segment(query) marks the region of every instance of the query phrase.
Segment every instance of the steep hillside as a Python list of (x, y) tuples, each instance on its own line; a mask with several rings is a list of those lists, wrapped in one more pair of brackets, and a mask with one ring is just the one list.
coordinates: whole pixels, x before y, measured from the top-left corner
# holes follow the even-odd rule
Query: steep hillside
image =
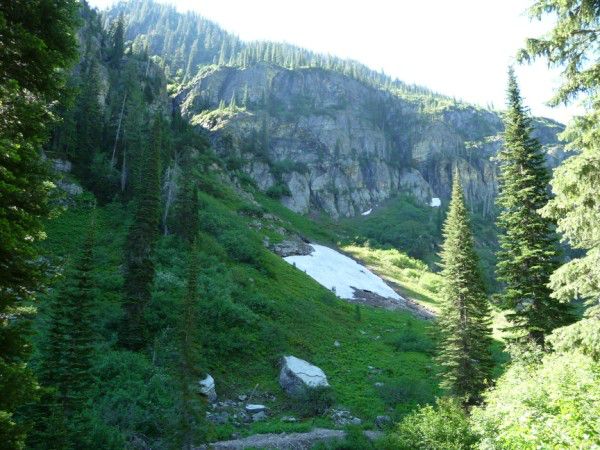
[[(465, 184), (466, 195), (472, 206), (486, 215), (491, 214), (497, 189), (496, 168), (492, 159), (501, 145), (502, 122), (499, 114), (457, 102), (436, 98), (429, 104), (426, 96), (397, 95), (333, 71), (320, 68), (304, 68), (288, 69), (270, 64), (258, 64), (243, 68), (212, 66), (205, 68), (176, 95), (176, 102), (185, 117), (195, 125), (209, 131), (215, 147), (221, 155), (235, 160), (241, 169), (255, 181), (260, 189), (280, 196), (283, 203), (291, 209), (304, 214), (321, 209), (334, 218), (355, 216), (377, 206), (384, 200), (401, 193), (411, 193), (423, 204), (428, 204), (433, 197), (448, 199), (452, 169), (457, 167)], [(563, 128), (561, 124), (540, 118), (536, 123), (538, 136), (551, 156), (550, 163), (555, 165), (563, 155), (556, 136)]]
[[(502, 124), (500, 114), (456, 101), (416, 86), (409, 86), (355, 62), (318, 54), (285, 44), (266, 42), (245, 42), (194, 13), (181, 14), (171, 7), (143, 0), (118, 4), (106, 16), (114, 20), (122, 13), (128, 25), (126, 34), (134, 46), (156, 56), (166, 68), (176, 91), (175, 104), (194, 125), (208, 132), (217, 151), (235, 167), (251, 177), (262, 191), (280, 199), (288, 207), (303, 214), (322, 211), (334, 218), (355, 216), (400, 193), (409, 193), (426, 205), (434, 197), (448, 200), (452, 168), (457, 167), (464, 181), (467, 198), (473, 208), (487, 216), (492, 215), (497, 188), (496, 167), (492, 159), (501, 145)], [(535, 120), (536, 134), (548, 152), (550, 165), (554, 166), (565, 157), (556, 136), (564, 127), (550, 119)]]

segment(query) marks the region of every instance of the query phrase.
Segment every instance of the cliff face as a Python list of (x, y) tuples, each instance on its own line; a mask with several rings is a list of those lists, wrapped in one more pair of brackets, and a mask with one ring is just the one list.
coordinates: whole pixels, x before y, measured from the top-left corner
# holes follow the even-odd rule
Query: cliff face
[[(360, 214), (399, 192), (410, 193), (426, 204), (435, 196), (443, 201), (449, 197), (452, 170), (457, 167), (464, 183), (467, 199), (474, 208), (489, 212), (497, 189), (497, 172), (493, 159), (501, 144), (502, 123), (499, 114), (448, 100), (424, 95), (398, 96), (375, 88), (335, 72), (314, 68), (289, 70), (271, 65), (259, 64), (247, 68), (209, 67), (203, 70), (175, 96), (175, 102), (186, 119), (208, 131), (218, 152), (250, 176), (260, 189), (281, 197), (281, 201), (292, 210), (303, 213), (321, 210), (336, 218)], [(535, 119), (536, 134), (549, 153), (549, 164), (553, 166), (562, 159), (562, 150), (556, 136), (564, 127), (547, 119)]]

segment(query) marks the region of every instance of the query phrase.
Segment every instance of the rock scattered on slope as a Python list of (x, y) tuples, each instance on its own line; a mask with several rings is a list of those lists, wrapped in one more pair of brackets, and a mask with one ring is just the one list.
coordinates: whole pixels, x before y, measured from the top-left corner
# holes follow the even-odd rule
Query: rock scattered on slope
[(333, 409), (331, 413), (331, 417), (336, 426), (340, 426), (341, 427), (351, 425), (361, 425), (362, 421), (361, 419), (352, 415), (350, 411), (344, 410), (337, 410)]
[(214, 378), (208, 373), (205, 378), (199, 381), (199, 389), (201, 394), (207, 397), (208, 400), (212, 403), (217, 400), (217, 395), (216, 391)]
[(297, 395), (305, 392), (307, 388), (330, 387), (325, 373), (318, 367), (313, 365), (306, 361), (293, 356), (284, 356), (282, 360), (282, 367), (280, 372), (279, 381), (281, 386), (286, 393), (290, 395)]
[(269, 247), (273, 252), (282, 257), (286, 257), (295, 256), (302, 255), (300, 256), (310, 255), (314, 251), (312, 247), (307, 243), (303, 241), (300, 237), (295, 237), (274, 244), (270, 244)]

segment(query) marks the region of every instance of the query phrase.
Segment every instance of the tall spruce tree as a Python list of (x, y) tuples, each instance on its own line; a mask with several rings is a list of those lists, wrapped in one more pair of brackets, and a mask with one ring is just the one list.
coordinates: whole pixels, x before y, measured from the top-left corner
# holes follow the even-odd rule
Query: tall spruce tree
[(551, 183), (554, 196), (542, 211), (543, 216), (556, 221), (558, 230), (572, 247), (580, 250), (578, 256), (561, 266), (551, 277), (550, 286), (556, 299), (567, 302), (579, 298), (587, 300), (589, 315), (600, 317), (600, 199), (598, 188), (600, 183), (600, 97), (598, 93), (600, 85), (600, 13), (596, 2), (581, 0), (536, 0), (530, 10), (532, 18), (540, 19), (550, 17), (555, 25), (546, 36), (528, 40), (526, 48), (520, 52), (520, 59), (527, 61), (540, 57), (547, 60), (548, 64), (562, 69), (563, 83), (552, 101), (553, 104), (567, 103), (578, 95), (584, 99), (585, 114), (574, 119), (567, 128), (566, 137), (570, 143), (567, 148), (573, 154), (554, 171)]
[[(195, 440), (200, 433), (200, 426), (201, 421), (200, 406), (195, 393), (196, 385), (201, 375), (200, 360), (199, 319), (198, 283), (199, 263), (197, 244), (195, 236), (191, 245), (188, 267), (186, 291), (184, 295), (178, 328), (180, 361), (179, 362), (179, 378), (181, 386), (180, 399), (180, 422), (181, 444), (184, 449), (192, 449)], [(196, 234), (198, 230), (197, 228), (191, 233)]]
[(155, 269), (153, 258), (154, 247), (158, 236), (158, 231), (160, 207), (160, 166), (162, 142), (162, 120), (158, 113), (153, 123), (148, 150), (145, 155), (139, 190), (136, 194), (136, 202), (134, 218), (129, 230), (126, 242), (125, 255), (124, 303), (125, 315), (121, 331), (120, 338), (122, 345), (132, 350), (139, 350), (146, 342), (146, 328), (144, 322), (144, 311), (151, 298), (151, 287), (154, 279)]
[(471, 404), (479, 401), (481, 393), (490, 378), (492, 365), (490, 352), (491, 330), (490, 306), (486, 296), (478, 266), (478, 258), (475, 252), (468, 214), (465, 205), (459, 175), (455, 173), (453, 183), (452, 196), (447, 217), (443, 229), (444, 241), (440, 255), (442, 272), (444, 282), (441, 294), (442, 299), (438, 323), (439, 323), (440, 337), (436, 359), (441, 369), (441, 386), (454, 395), (462, 398), (465, 404)]
[(57, 449), (68, 448), (73, 437), (71, 432), (83, 408), (88, 392), (93, 380), (92, 371), (95, 338), (93, 328), (93, 310), (95, 306), (95, 293), (93, 280), (95, 219), (93, 214), (81, 254), (71, 268), (66, 271), (65, 278), (57, 293), (48, 305), (48, 322), (44, 345), (42, 347), (39, 376), (42, 386), (41, 401), (30, 414), (36, 422), (36, 432), (29, 437), (27, 446), (43, 449)]
[(16, 419), (14, 413), (21, 405), (34, 399), (36, 391), (33, 377), (27, 364), (30, 348), (28, 341), (28, 320), (33, 310), (26, 304), (32, 300), (43, 279), (43, 272), (37, 263), (38, 249), (36, 242), (43, 237), (42, 218), (47, 215), (48, 174), (42, 160), (40, 150), (48, 135), (48, 125), (53, 120), (48, 106), (59, 98), (64, 82), (65, 68), (71, 64), (76, 55), (75, 27), (77, 4), (75, 0), (13, 0), (0, 2), (0, 241), (0, 449), (22, 448), (25, 435), (22, 421)]
[(545, 157), (541, 145), (532, 135), (533, 128), (522, 100), (512, 67), (509, 71), (508, 98), (508, 110), (505, 116), (504, 145), (498, 156), (500, 170), (498, 204), (500, 211), (497, 223), (501, 231), (499, 237), (500, 249), (497, 253), (497, 277), (504, 285), (500, 295), (502, 306), (510, 311), (507, 315), (511, 329), (519, 339), (525, 337), (543, 346), (546, 334), (555, 328), (568, 324), (572, 319), (568, 305), (551, 299), (548, 284), (550, 276), (559, 264), (559, 248), (552, 221), (541, 216), (539, 211), (549, 200), (548, 184), (550, 179), (549, 172), (545, 165)]

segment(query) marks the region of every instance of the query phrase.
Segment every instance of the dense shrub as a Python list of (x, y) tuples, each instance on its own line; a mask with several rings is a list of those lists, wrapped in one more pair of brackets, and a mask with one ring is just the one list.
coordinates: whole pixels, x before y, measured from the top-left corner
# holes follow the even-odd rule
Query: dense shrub
[(597, 448), (600, 442), (600, 363), (577, 349), (563, 353), (559, 352), (545, 355), (527, 354), (513, 355), (513, 363), (499, 380), (495, 388), (485, 396), (486, 406), (474, 410), (472, 420), (474, 429), (482, 436), (481, 449), (513, 449), (564, 448)]
[(394, 382), (387, 383), (378, 388), (382, 400), (389, 406), (395, 407), (400, 404), (407, 405), (423, 404), (433, 402), (434, 398), (434, 394), (431, 385), (425, 380), (420, 378), (406, 377), (400, 377)]
[(418, 352), (430, 354), (434, 352), (435, 346), (432, 340), (426, 335), (418, 333), (409, 328), (401, 331), (401, 333), (389, 339), (388, 343), (397, 351), (402, 352)]
[(240, 262), (259, 266), (261, 262), (262, 247), (258, 242), (247, 236), (247, 232), (243, 232), (240, 230), (233, 230), (223, 233), (219, 239), (230, 257), (234, 260)]
[(450, 398), (442, 398), (436, 400), (435, 406), (429, 405), (423, 407), (408, 415), (399, 423), (394, 431), (387, 438), (385, 448), (392, 450), (464, 450), (472, 448), (477, 442), (477, 438), (470, 428), (468, 416), (458, 401)]
[(322, 415), (335, 403), (335, 399), (333, 391), (330, 387), (317, 387), (305, 389), (303, 392), (291, 396), (288, 400), (288, 408), (301, 417), (313, 417)]
[(282, 197), (291, 195), (291, 193), (287, 185), (286, 185), (282, 182), (278, 182), (269, 188), (266, 192), (266, 194), (270, 197), (274, 199), (279, 199)]

